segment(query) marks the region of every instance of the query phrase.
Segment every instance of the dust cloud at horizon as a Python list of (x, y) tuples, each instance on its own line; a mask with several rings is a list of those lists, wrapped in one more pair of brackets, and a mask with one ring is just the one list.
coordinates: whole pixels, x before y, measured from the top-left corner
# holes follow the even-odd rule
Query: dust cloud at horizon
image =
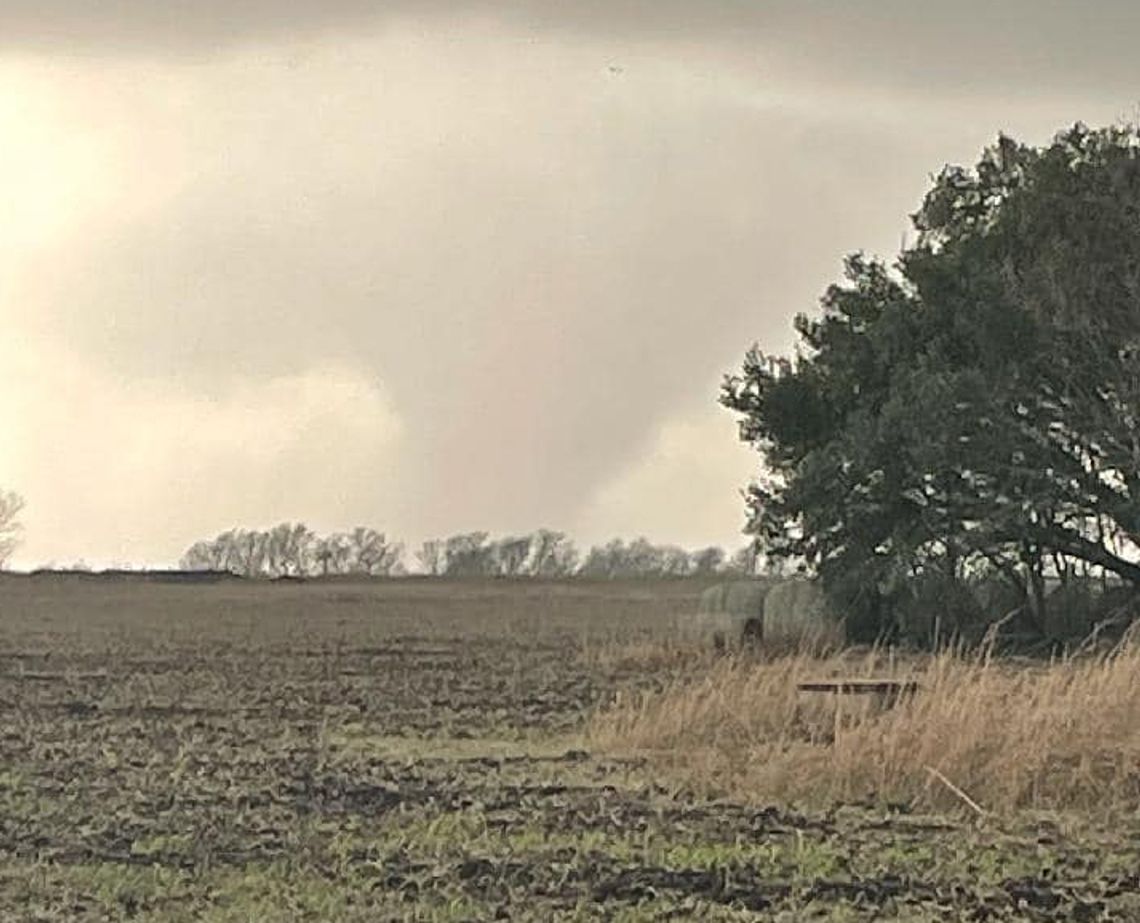
[(27, 541), (16, 562), (170, 563), (192, 541), (231, 527), (300, 519), (321, 530), (369, 523), (409, 542), (477, 528), (510, 533), (550, 525), (586, 544), (619, 535), (688, 544), (740, 544), (741, 489), (757, 462), (735, 442), (733, 418), (716, 406), (717, 383), (753, 341), (785, 351), (794, 313), (811, 309), (851, 249), (892, 254), (932, 174), (947, 162), (969, 162), (1002, 130), (1036, 143), (1077, 119), (1100, 125), (1134, 113), (1136, 67), (1112, 52), (1138, 14), (1108, 3), (1097, 21), (1057, 8), (1016, 16), (977, 4), (970, 22), (889, 4), (861, 17), (839, 3), (703, 4), (582, 3), (567, 13), (538, 2), (377, 5), (354, 0), (326, 4), (208, 1), (180, 10), (123, 0), (86, 17), (77, 3), (8, 3), (0, 16), (0, 262), (1, 484), (25, 494)]

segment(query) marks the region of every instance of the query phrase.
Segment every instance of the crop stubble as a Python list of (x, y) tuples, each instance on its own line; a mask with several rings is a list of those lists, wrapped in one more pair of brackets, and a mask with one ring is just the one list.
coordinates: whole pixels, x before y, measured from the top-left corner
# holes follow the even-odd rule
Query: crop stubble
[(1135, 829), (1095, 830), (1037, 820), (1002, 831), (865, 804), (813, 812), (711, 799), (669, 787), (636, 761), (587, 752), (583, 722), (620, 689), (663, 687), (686, 662), (597, 656), (612, 645), (645, 643), (694, 606), (700, 583), (328, 582), (266, 585), (231, 581), (191, 587), (125, 579), (4, 577), (0, 587), (0, 920), (136, 920), (667, 919), (1140, 920), (1140, 837)]

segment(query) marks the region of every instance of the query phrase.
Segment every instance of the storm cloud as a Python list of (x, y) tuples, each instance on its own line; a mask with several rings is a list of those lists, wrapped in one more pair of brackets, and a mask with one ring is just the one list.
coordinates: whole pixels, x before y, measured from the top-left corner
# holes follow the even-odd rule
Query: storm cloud
[(230, 526), (300, 517), (323, 529), (367, 522), (411, 539), (467, 529), (567, 528), (589, 539), (642, 532), (684, 543), (734, 540), (742, 520), (737, 493), (755, 462), (733, 442), (733, 422), (714, 405), (718, 381), (752, 340), (786, 349), (791, 314), (811, 307), (849, 249), (893, 250), (932, 173), (948, 160), (969, 160), (1002, 129), (1036, 140), (1079, 118), (1100, 123), (1129, 113), (1136, 73), (1122, 37), (1138, 15), (1122, 3), (1099, 6), (1096, 22), (1069, 6), (1022, 4), (955, 14), (884, 2), (863, 16), (844, 3), (520, 3), (206, 2), (183, 4), (9, 2), (0, 14), (0, 182), (11, 218), (1, 231), (0, 315), (8, 335), (0, 347), (1, 482), (28, 495), (26, 559), (172, 560), (189, 541)]
[(716, 44), (814, 74), (848, 82), (866, 81), (903, 85), (919, 92), (934, 87), (1005, 94), (1026, 90), (1114, 89), (1135, 93), (1134, 37), (1140, 27), (1140, 8), (1127, 0), (1103, 0), (1093, 7), (1065, 0), (1014, 0), (1001, 4), (972, 0), (939, 4), (892, 0), (853, 3), (848, 0), (711, 0), (581, 0), (572, 4), (550, 0), (218, 0), (101, 0), (9, 0), (0, 11), (0, 46), (19, 51), (161, 54), (201, 54), (242, 45), (378, 34), (387, 28), (429, 30), (451, 23), (497, 24), (510, 31), (547, 35), (576, 34), (592, 39), (625, 42), (667, 42), (690, 48)]

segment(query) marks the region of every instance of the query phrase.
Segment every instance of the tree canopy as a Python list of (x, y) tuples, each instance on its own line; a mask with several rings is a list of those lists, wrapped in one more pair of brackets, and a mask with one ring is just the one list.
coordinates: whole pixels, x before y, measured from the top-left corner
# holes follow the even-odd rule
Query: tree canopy
[(763, 454), (764, 473), (747, 491), (751, 531), (768, 554), (795, 558), (818, 573), (863, 634), (876, 633), (888, 619), (889, 604), (919, 575), (934, 573), (959, 583), (981, 573), (1000, 574), (1040, 612), (1045, 576), (1074, 572), (1109, 574), (1140, 585), (1140, 192), (1140, 135), (1135, 128), (1089, 129), (1079, 124), (1038, 149), (1001, 136), (972, 169), (946, 167), (912, 219), (919, 235), (891, 266), (860, 254), (847, 257), (844, 281), (827, 289), (817, 316), (796, 316), (799, 347), (791, 359), (750, 349), (740, 372), (726, 378), (720, 401), (741, 415), (740, 437)]

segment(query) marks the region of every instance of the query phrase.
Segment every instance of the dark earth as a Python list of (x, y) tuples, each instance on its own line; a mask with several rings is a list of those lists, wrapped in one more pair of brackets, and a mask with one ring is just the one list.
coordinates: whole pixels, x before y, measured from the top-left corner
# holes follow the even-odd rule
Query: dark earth
[(941, 920), (1140, 921), (1140, 818), (1105, 826), (1061, 817), (1026, 817), (980, 827), (967, 817), (927, 817), (901, 805), (837, 805), (825, 810), (738, 803), (679, 788), (634, 757), (594, 751), (587, 732), (590, 715), (622, 689), (663, 687), (682, 667), (619, 654), (667, 633), (677, 617), (693, 611), (701, 583), (461, 582), (432, 581), (170, 584), (135, 577), (5, 577), (0, 580), (0, 921), (584, 920)]

